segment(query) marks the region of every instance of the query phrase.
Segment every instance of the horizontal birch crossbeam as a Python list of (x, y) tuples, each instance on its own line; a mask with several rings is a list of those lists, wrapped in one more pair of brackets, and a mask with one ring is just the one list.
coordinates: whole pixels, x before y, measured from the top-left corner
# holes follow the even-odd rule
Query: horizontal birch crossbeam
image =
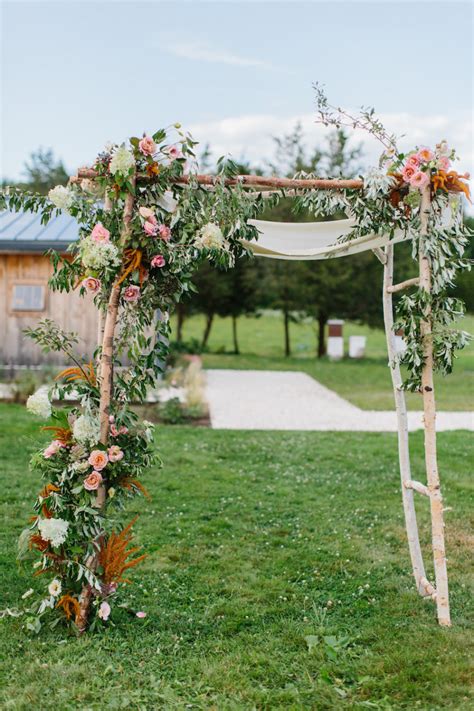
[(408, 480), (404, 482), (405, 488), (413, 490), (425, 496), (430, 497), (430, 491), (428, 487), (420, 482), (413, 480)]
[(387, 293), (395, 293), (411, 286), (415, 286), (419, 285), (420, 281), (419, 277), (415, 277), (404, 281), (394, 285), (387, 287)]
[(426, 592), (433, 600), (436, 599), (436, 590), (434, 586), (428, 581), (426, 577), (421, 577), (419, 581), (420, 585), (424, 588)]
[[(239, 175), (231, 178), (224, 178), (223, 182), (227, 186), (243, 185), (255, 188), (298, 189), (319, 189), (323, 190), (358, 189), (363, 188), (363, 181), (359, 179), (296, 179), (250, 175)], [(196, 181), (200, 185), (206, 185), (213, 186), (221, 180), (218, 176), (202, 174), (180, 176), (174, 179), (175, 184), (187, 184), (192, 181)], [(71, 182), (79, 182), (84, 179), (94, 179), (100, 176), (94, 169), (82, 168), (77, 171), (77, 176), (71, 177)], [(139, 173), (136, 180), (152, 180), (156, 178), (145, 173)]]

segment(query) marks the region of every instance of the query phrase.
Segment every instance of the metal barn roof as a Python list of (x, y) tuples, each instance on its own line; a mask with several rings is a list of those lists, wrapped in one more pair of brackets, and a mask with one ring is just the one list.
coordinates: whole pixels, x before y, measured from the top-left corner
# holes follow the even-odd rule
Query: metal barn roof
[(76, 241), (79, 235), (77, 223), (73, 217), (63, 214), (53, 218), (45, 225), (41, 223), (41, 217), (39, 213), (5, 211), (0, 212), (0, 252), (30, 252), (36, 252), (41, 253), (52, 248), (60, 251), (65, 250), (70, 243)]

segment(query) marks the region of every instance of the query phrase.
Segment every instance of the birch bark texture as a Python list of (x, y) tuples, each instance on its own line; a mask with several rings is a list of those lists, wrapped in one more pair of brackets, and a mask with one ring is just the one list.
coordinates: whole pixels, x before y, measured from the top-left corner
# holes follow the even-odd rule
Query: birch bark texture
[[(445, 548), (443, 504), (440, 486), (440, 480), (437, 461), (436, 416), (435, 398), (433, 376), (433, 339), (431, 309), (428, 305), (424, 318), (421, 322), (420, 328), (423, 345), (424, 364), (422, 370), (422, 390), (424, 417), (424, 442), (427, 483), (430, 495), (432, 542), (435, 576), (436, 598), (438, 621), (440, 625), (451, 626), (446, 556)], [(431, 207), (430, 185), (422, 190), (420, 211), (419, 268), (420, 288), (431, 294), (431, 269), (429, 260), (424, 248), (424, 243), (429, 234), (429, 222)]]
[(395, 340), (392, 295), (394, 264), (394, 245), (390, 244), (385, 247), (383, 290), (383, 306), (384, 322), (390, 371), (392, 380), (397, 420), (399, 464), (403, 505), (410, 556), (415, 580), (418, 591), (423, 597), (428, 595), (426, 588), (421, 581), (426, 578), (419, 538), (413, 490), (408, 485), (411, 480), (408, 422), (405, 394), (402, 388), (402, 378)]

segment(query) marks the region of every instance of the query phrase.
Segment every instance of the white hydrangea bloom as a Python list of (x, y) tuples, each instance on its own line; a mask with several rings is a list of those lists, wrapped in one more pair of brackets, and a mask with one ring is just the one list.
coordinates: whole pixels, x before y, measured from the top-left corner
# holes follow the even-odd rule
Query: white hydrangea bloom
[(62, 588), (61, 582), (57, 579), (53, 579), (49, 585), (48, 586), (48, 591), (50, 595), (54, 597), (58, 597), (61, 594)]
[(48, 386), (41, 386), (36, 392), (27, 399), (26, 408), (27, 406), (28, 411), (35, 415), (39, 416), (45, 419), (49, 418), (52, 413), (51, 403), (49, 397), (49, 390)]
[(48, 192), (48, 196), (51, 202), (58, 208), (68, 213), (68, 210), (71, 206), (73, 202), (73, 195), (71, 191), (66, 187), (61, 185), (57, 185)]
[(75, 421), (73, 425), (73, 434), (75, 441), (84, 444), (95, 444), (99, 441), (100, 433), (100, 428), (99, 421), (96, 419), (86, 415), (80, 415)]
[(98, 270), (108, 266), (118, 266), (120, 262), (117, 248), (110, 242), (97, 242), (89, 238), (82, 240), (81, 249), (81, 256), (83, 264), (87, 269)]
[(220, 227), (214, 223), (209, 222), (202, 227), (195, 242), (196, 246), (209, 249), (214, 248), (221, 248), (224, 244), (224, 238)]
[(72, 471), (76, 473), (84, 473), (90, 469), (90, 466), (86, 459), (84, 460), (79, 462), (75, 462), (70, 465), (71, 472)]
[(43, 540), (51, 542), (51, 545), (55, 548), (61, 545), (66, 539), (69, 526), (69, 522), (59, 518), (51, 518), (49, 519), (40, 519), (38, 523), (38, 529)]
[(109, 166), (110, 173), (114, 175), (117, 173), (128, 174), (129, 170), (135, 165), (135, 159), (131, 152), (124, 146), (120, 146), (114, 153)]

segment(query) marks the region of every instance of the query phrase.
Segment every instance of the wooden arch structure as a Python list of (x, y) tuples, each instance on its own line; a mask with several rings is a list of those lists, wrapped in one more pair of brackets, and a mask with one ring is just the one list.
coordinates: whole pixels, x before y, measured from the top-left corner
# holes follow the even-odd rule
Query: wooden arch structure
[[(432, 325), (429, 315), (421, 324), (424, 358), (422, 377), (422, 391), (424, 418), (424, 437), (426, 484), (412, 479), (410, 462), (407, 412), (401, 373), (395, 346), (392, 294), (415, 285), (431, 293), (431, 273), (429, 260), (420, 247), (419, 277), (393, 285), (394, 244), (386, 237), (383, 248), (376, 237), (367, 240), (364, 249), (373, 251), (383, 265), (383, 310), (389, 362), (393, 386), (398, 428), (398, 446), (402, 496), (409, 548), (416, 588), (421, 596), (431, 598), (436, 602), (438, 622), (445, 627), (451, 625), (444, 534), (443, 505), (437, 461), (436, 436), (436, 414), (433, 378), (433, 350)], [(251, 175), (242, 175), (223, 180), (227, 186), (242, 185), (265, 196), (284, 190), (297, 191), (320, 190), (363, 189), (364, 182), (358, 179), (292, 179)], [(117, 323), (120, 292), (120, 285), (116, 284), (112, 290), (105, 319), (99, 328), (99, 341), (102, 345), (100, 371), (101, 375), (100, 398), (101, 442), (107, 443), (109, 423), (108, 414), (112, 389), (111, 368), (115, 327)], [(419, 538), (414, 498), (415, 493), (427, 497), (430, 503), (432, 545), (435, 579), (433, 584), (426, 576)], [(420, 238), (428, 234), (428, 224), (431, 207), (430, 187), (422, 189)], [(128, 194), (124, 207), (122, 237), (126, 238), (133, 209), (133, 196)], [(79, 630), (85, 628), (90, 600), (83, 598), (89, 594), (86, 588), (81, 599), (82, 617), (78, 621)], [(92, 169), (79, 169), (77, 176), (71, 178), (72, 183), (96, 179), (97, 173)], [(192, 180), (212, 190), (217, 178), (211, 175), (194, 175)], [(150, 181), (151, 177), (145, 174), (136, 173), (133, 182)], [(104, 504), (105, 493), (98, 490), (98, 504)], [(189, 175), (175, 179), (177, 183), (189, 183)]]

